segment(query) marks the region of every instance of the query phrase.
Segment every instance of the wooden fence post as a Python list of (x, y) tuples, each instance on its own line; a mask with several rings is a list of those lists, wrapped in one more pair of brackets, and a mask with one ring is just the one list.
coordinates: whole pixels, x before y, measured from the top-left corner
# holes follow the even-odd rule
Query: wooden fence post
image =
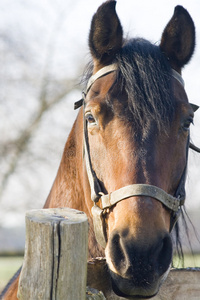
[(26, 240), (24, 261), (19, 282), (18, 295), (18, 299), (23, 300), (33, 300), (37, 299), (46, 300), (56, 300), (71, 299), (82, 300), (86, 298), (87, 257), (88, 247), (88, 223), (87, 216), (83, 213), (76, 210), (65, 208), (49, 209), (33, 210), (26, 213)]

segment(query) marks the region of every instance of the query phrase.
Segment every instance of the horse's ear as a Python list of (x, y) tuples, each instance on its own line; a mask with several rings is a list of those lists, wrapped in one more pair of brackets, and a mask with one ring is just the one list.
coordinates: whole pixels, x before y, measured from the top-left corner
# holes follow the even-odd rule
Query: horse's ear
[(94, 60), (98, 62), (101, 65), (106, 65), (111, 63), (114, 59), (116, 54), (122, 46), (123, 32), (121, 24), (115, 10), (116, 1), (107, 1), (100, 6), (97, 11), (93, 18), (91, 23), (91, 27), (89, 37), (89, 44), (90, 50)]
[(188, 63), (192, 56), (194, 51), (195, 45), (195, 27), (192, 19), (188, 12), (181, 6), (176, 6), (175, 11), (174, 9), (174, 14), (164, 30), (161, 41), (160, 48), (165, 54), (168, 58), (172, 67), (178, 70), (180, 70), (184, 65)]

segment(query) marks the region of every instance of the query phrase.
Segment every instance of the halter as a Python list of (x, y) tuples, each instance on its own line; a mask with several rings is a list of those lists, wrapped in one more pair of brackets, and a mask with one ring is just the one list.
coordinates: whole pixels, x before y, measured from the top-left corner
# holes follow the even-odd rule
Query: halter
[[(87, 123), (84, 118), (84, 154), (86, 169), (91, 191), (91, 199), (94, 203), (92, 210), (94, 229), (96, 238), (99, 244), (104, 248), (106, 247), (106, 235), (104, 215), (106, 210), (110, 208), (119, 202), (127, 198), (137, 196), (147, 196), (155, 199), (159, 201), (168, 208), (172, 211), (171, 217), (170, 232), (173, 228), (180, 214), (181, 210), (181, 206), (184, 205), (185, 199), (185, 186), (187, 163), (185, 167), (178, 186), (174, 196), (167, 193), (163, 190), (155, 186), (146, 184), (134, 184), (123, 187), (113, 192), (106, 195), (103, 193), (98, 179), (95, 172), (92, 167), (89, 145), (88, 136)], [(74, 106), (74, 109), (77, 109), (85, 103), (85, 98), (91, 87), (96, 80), (112, 72), (117, 71), (117, 64), (111, 64), (101, 69), (96, 73), (90, 77), (87, 85), (86, 92), (82, 94), (84, 95), (84, 99), (77, 101)], [(172, 69), (172, 75), (184, 88), (184, 81), (181, 75), (176, 71)], [(188, 158), (188, 151), (189, 147), (198, 152), (200, 152), (200, 149), (195, 146), (189, 142), (189, 135), (186, 150), (186, 158)], [(198, 106), (191, 104), (194, 111), (198, 109)], [(102, 209), (97, 204), (101, 199)]]

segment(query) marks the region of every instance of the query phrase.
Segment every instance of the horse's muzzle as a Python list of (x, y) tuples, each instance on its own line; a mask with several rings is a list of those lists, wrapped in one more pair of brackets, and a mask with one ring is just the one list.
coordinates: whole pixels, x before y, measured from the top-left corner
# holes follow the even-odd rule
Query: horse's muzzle
[(137, 241), (123, 241), (123, 239), (118, 233), (114, 232), (110, 238), (109, 249), (110, 272), (112, 280), (113, 290), (117, 294), (128, 299), (147, 299), (155, 296), (158, 292), (160, 287), (166, 278), (170, 269), (172, 256), (172, 242), (169, 234), (167, 233), (155, 243), (148, 247), (142, 247), (137, 245)]

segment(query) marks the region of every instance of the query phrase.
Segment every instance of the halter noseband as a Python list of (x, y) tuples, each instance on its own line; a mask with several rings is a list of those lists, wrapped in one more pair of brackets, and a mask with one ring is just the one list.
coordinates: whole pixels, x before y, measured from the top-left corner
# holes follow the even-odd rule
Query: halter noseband
[[(179, 216), (181, 211), (181, 207), (184, 203), (185, 199), (185, 186), (186, 172), (187, 162), (183, 172), (183, 173), (176, 191), (174, 196), (167, 193), (163, 190), (155, 186), (146, 184), (134, 184), (123, 187), (113, 192), (106, 195), (102, 192), (100, 184), (95, 172), (92, 167), (89, 147), (87, 125), (85, 118), (84, 120), (84, 154), (87, 174), (91, 190), (91, 198), (94, 203), (92, 210), (94, 229), (96, 238), (99, 244), (104, 248), (106, 247), (106, 233), (104, 221), (104, 214), (105, 210), (110, 208), (114, 205), (123, 200), (130, 197), (139, 196), (147, 196), (155, 199), (159, 201), (172, 211), (171, 223), (170, 227), (170, 231), (172, 230)], [(86, 97), (87, 94), (94, 82), (99, 78), (117, 70), (117, 64), (112, 64), (101, 69), (93, 75), (89, 79), (84, 97)], [(176, 71), (172, 69), (172, 75), (184, 88), (184, 81), (181, 75)], [(188, 157), (188, 148), (190, 147), (200, 153), (200, 149), (189, 143), (189, 136), (188, 140), (186, 152), (186, 157)], [(75, 110), (84, 104), (85, 98), (76, 102), (74, 106)], [(96, 204), (100, 199), (103, 207), (101, 208)], [(198, 106), (191, 104), (195, 112)]]

